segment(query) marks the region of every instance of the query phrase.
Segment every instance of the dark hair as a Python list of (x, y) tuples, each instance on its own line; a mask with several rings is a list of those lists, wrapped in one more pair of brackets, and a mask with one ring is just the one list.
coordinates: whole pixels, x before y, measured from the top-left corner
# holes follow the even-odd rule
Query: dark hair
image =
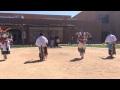
[(41, 31), (40, 36), (43, 36), (43, 33)]

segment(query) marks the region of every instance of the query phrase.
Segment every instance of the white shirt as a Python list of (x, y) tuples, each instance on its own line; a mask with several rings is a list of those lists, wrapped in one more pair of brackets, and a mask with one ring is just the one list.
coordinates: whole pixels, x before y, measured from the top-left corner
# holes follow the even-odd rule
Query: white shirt
[(116, 39), (118, 38), (114, 37), (116, 36), (111, 34), (107, 36), (105, 42), (105, 43), (109, 42), (107, 43), (112, 43), (118, 40)]
[(44, 48), (46, 46), (46, 42), (48, 45), (48, 41), (46, 37), (42, 36), (41, 36), (37, 38), (35, 45), (37, 46), (41, 46), (41, 44)]

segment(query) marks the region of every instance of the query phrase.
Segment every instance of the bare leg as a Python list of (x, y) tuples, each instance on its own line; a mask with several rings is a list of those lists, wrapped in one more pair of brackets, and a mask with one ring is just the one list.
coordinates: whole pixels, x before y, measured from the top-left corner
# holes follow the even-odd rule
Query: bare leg
[(47, 56), (49, 55), (44, 56), (46, 57), (47, 60)]
[(81, 59), (85, 58), (84, 57), (85, 51), (85, 49), (79, 49), (78, 47), (78, 51), (80, 52)]
[(83, 53), (81, 53), (81, 60), (83, 57)]
[(84, 53), (85, 52), (81, 53), (81, 59), (85, 58), (84, 57)]
[(40, 52), (39, 55), (39, 57), (41, 60), (40, 56)]
[(82, 58), (83, 60), (84, 57), (84, 52)]
[(44, 47), (44, 55), (46, 58), (47, 60), (48, 52), (47, 47)]
[(7, 59), (7, 55), (5, 54), (3, 54), (4, 61), (5, 60)]
[(42, 57), (41, 57), (41, 53), (39, 53), (39, 57), (41, 61), (41, 58), (44, 60), (45, 60), (45, 56), (44, 58)]
[(110, 57), (113, 57), (113, 50), (108, 50)]
[(5, 59), (7, 59), (7, 55), (5, 55)]
[(83, 50), (81, 59), (83, 59), (84, 58), (85, 50), (84, 48)]
[(111, 57), (113, 57), (113, 50), (111, 50)]

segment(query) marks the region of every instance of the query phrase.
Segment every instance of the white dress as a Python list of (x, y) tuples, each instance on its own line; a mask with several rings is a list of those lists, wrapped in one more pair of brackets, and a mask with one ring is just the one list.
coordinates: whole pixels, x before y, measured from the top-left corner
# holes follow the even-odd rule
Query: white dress
[(2, 44), (1, 42), (0, 44), (1, 50), (1, 54), (10, 54), (10, 41), (6, 41), (8, 42)]
[[(10, 50), (10, 41), (7, 41), (7, 42), (3, 44), (1, 42), (0, 44), (2, 51), (7, 51), (7, 49), (8, 47), (9, 52)], [(7, 44), (6, 45), (6, 43), (7, 43)], [(7, 47), (6, 47), (6, 46), (7, 46)]]

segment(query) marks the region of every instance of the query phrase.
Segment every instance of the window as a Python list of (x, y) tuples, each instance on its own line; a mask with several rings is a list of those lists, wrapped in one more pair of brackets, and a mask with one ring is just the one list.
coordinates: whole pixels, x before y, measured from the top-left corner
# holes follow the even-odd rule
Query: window
[(100, 19), (102, 23), (109, 23), (109, 15), (99, 15), (99, 21)]

